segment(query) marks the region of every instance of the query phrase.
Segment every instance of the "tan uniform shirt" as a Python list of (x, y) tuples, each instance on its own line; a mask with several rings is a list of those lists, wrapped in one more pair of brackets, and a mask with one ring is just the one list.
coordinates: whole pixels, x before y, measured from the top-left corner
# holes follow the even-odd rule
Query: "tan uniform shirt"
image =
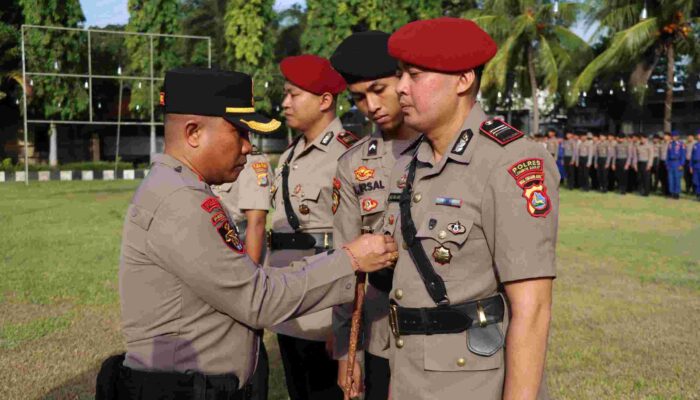
[(230, 182), (219, 185), (211, 185), (213, 192), (219, 196), (222, 204), (226, 207), (233, 222), (237, 224), (246, 222), (245, 210), (268, 210), (270, 206), (270, 189), (272, 182), (274, 176), (271, 169), (269, 160), (265, 154), (258, 153), (248, 155), (246, 165), (235, 182)]
[[(289, 225), (285, 212), (282, 185), (282, 165), (293, 148), (295, 157), (290, 161), (289, 190), (291, 204), (299, 220), (302, 233), (332, 232), (333, 223), (332, 202), (333, 179), (336, 171), (338, 158), (349, 148), (337, 138), (340, 133), (345, 132), (339, 119), (337, 117), (317, 138), (307, 146), (303, 137), (292, 147), (286, 150), (280, 158), (280, 163), (275, 172), (275, 180), (272, 196), (273, 211), (272, 216), (272, 230), (276, 232), (294, 232), (293, 228)], [(309, 340), (324, 341), (331, 333), (331, 318), (332, 312), (330, 308), (322, 311), (280, 324), (272, 328), (275, 332)], [(315, 250), (284, 250), (270, 251), (265, 264), (272, 267), (285, 266), (292, 262), (315, 253)]]
[[(334, 214), (334, 238), (336, 249), (359, 235), (364, 226), (375, 232), (380, 232), (386, 207), (391, 171), (397, 159), (413, 141), (399, 140), (384, 141), (381, 131), (377, 131), (370, 136), (364, 138), (339, 159), (334, 187), (338, 195), (338, 204)], [(363, 320), (364, 348), (374, 355), (387, 358), (389, 342), (388, 315), (388, 294), (374, 287), (368, 281), (363, 311)], [(345, 358), (349, 341), (352, 309), (352, 302), (346, 305), (333, 307), (333, 330), (335, 337), (334, 357), (338, 359)]]
[[(499, 291), (499, 283), (532, 278), (555, 276), (555, 246), (557, 239), (559, 174), (555, 162), (541, 146), (523, 137), (503, 146), (479, 132), (480, 124), (488, 118), (476, 104), (440, 162), (435, 163), (431, 146), (424, 140), (417, 149), (418, 165), (412, 193), (411, 213), (417, 229), (416, 239), (420, 240), (435, 270), (444, 279), (451, 305), (493, 296)], [(398, 349), (393, 338), (390, 353), (392, 399), (397, 400), (501, 399), (504, 380), (504, 349), (489, 357), (478, 356), (468, 351), (469, 330), (457, 334), (403, 335), (404, 346)], [(411, 157), (407, 155), (399, 159), (392, 172), (390, 200), (385, 217), (384, 231), (393, 234), (399, 246), (399, 258), (395, 270), (391, 299), (403, 307), (436, 307), (408, 253), (403, 246), (399, 214), (399, 203), (391, 200), (403, 190), (397, 184), (405, 174)], [(511, 172), (528, 164), (535, 183), (527, 187), (522, 175), (511, 176)], [(448, 248), (452, 259), (442, 265), (432, 255), (439, 245)], [(461, 134), (468, 129), (474, 132), (464, 152), (456, 152)], [(437, 205), (436, 197), (446, 197), (461, 201), (459, 206)], [(507, 333), (508, 315), (498, 325), (503, 333)], [(464, 229), (454, 230), (457, 221)], [(543, 383), (541, 399), (547, 390)]]
[(668, 148), (670, 142), (664, 141), (660, 144), (659, 153), (659, 159), (664, 162), (667, 160), (667, 156)]
[(600, 140), (596, 145), (596, 162), (599, 163), (605, 162), (604, 167), (607, 168), (609, 167), (613, 157), (611, 151), (610, 153), (610, 148), (609, 144), (607, 140)]
[(249, 379), (255, 367), (259, 337), (255, 330), (275, 324), (295, 316), (352, 301), (354, 289), (354, 274), (347, 256), (341, 251), (329, 255), (325, 253), (301, 261), (287, 268), (264, 270), (250, 260), (227, 215), (207, 184), (199, 180), (197, 175), (177, 160), (167, 155), (160, 155), (155, 158), (150, 173), (137, 190), (128, 209), (124, 225), (119, 273), (122, 320), (127, 352), (125, 365), (138, 370), (197, 371), (207, 374), (235, 373), (243, 384)]
[(655, 156), (655, 149), (653, 143), (649, 143), (645, 144), (639, 144), (637, 147), (637, 160), (640, 162), (644, 162), (653, 163)]
[(556, 159), (557, 159), (558, 154), (558, 150), (559, 144), (557, 138), (548, 138), (546, 142), (546, 147), (549, 154)]
[(594, 153), (594, 145), (592, 140), (587, 140), (580, 142), (576, 149), (575, 159), (577, 160), (577, 166), (582, 166), (591, 167)]

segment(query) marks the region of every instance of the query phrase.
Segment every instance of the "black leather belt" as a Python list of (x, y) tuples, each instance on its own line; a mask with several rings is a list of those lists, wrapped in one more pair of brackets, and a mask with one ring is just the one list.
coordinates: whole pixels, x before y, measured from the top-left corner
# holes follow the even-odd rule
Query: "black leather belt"
[(430, 308), (409, 308), (401, 307), (392, 300), (390, 307), (390, 325), (392, 333), (397, 339), (403, 335), (423, 335), (459, 333), (471, 328), (479, 326), (483, 327), (503, 321), (504, 311), (504, 305), (503, 298), (499, 295), (484, 299), (453, 305)]
[(328, 232), (322, 233), (306, 233), (302, 232), (290, 233), (284, 233), (268, 231), (267, 236), (268, 245), (271, 250), (292, 249), (299, 250), (303, 250), (319, 248), (324, 249), (329, 249), (333, 248), (333, 234)]

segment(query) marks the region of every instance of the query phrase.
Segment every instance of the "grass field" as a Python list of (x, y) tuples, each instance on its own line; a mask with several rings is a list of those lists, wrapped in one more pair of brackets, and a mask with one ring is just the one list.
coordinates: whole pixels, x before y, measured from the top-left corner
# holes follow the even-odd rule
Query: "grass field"
[[(659, 197), (643, 198), (633, 195), (564, 192), (562, 198), (554, 313), (547, 369), (551, 397), (561, 399), (700, 399), (700, 203), (687, 200), (671, 201)], [(0, 185), (0, 399), (91, 399), (95, 375), (101, 359), (124, 348), (119, 328), (118, 271), (119, 247), (123, 215), (137, 182), (52, 182)], [(280, 362), (274, 340), (267, 340), (271, 357), (271, 400), (286, 399)]]

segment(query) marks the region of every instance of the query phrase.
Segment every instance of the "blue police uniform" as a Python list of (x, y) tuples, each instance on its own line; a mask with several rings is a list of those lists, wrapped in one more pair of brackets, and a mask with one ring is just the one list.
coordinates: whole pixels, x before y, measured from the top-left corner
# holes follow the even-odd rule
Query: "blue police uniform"
[(686, 151), (685, 144), (679, 140), (677, 135), (674, 135), (673, 141), (669, 144), (667, 152), (667, 161), (666, 159), (669, 182), (669, 192), (673, 198), (678, 198), (681, 190), (681, 181), (683, 174), (683, 170), (686, 160)]
[(690, 163), (693, 173), (693, 184), (695, 189), (695, 193), (700, 201), (700, 142), (696, 142), (691, 153), (691, 158)]

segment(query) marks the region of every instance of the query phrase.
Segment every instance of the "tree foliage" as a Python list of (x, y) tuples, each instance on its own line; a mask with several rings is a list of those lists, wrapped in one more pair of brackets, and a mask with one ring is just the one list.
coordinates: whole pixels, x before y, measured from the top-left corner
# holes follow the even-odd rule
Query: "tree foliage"
[(21, 67), (20, 28), (23, 18), (22, 11), (18, 0), (7, 0), (7, 4), (0, 10), (0, 102), (4, 99), (21, 84)]
[[(25, 32), (27, 72), (40, 72), (86, 73), (86, 59), (87, 39), (84, 32), (37, 29), (31, 29)], [(87, 110), (88, 96), (82, 80), (75, 78), (53, 77), (35, 77), (30, 80), (31, 105), (32, 113), (47, 119), (76, 119)], [(72, 27), (80, 27), (84, 21), (84, 16), (78, 0), (20, 0), (26, 24)]]

